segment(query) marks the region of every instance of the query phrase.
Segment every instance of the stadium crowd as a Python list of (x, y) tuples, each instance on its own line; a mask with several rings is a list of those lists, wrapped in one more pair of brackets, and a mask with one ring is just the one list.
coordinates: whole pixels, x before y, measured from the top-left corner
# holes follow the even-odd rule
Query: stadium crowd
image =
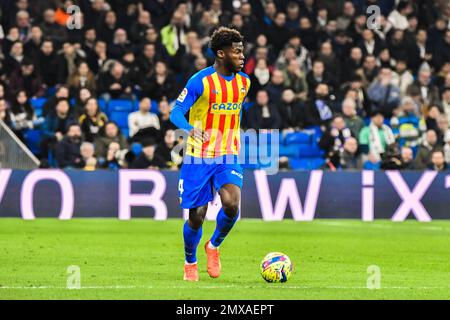
[[(411, 1), (259, 0), (237, 1), (87, 0), (16, 0), (1, 2), (0, 117), (25, 144), (31, 145), (30, 133), (39, 132), (36, 150), (43, 167), (53, 166), (91, 170), (98, 168), (178, 168), (182, 159), (173, 149), (177, 142), (169, 114), (174, 101), (190, 76), (214, 62), (214, 57), (207, 45), (211, 32), (220, 25), (232, 26), (244, 34), (246, 62), (243, 71), (251, 77), (251, 88), (242, 118), (242, 127), (260, 130), (280, 129), (285, 138), (313, 131), (311, 146), (322, 160), (316, 163), (316, 167), (332, 170), (345, 169), (421, 169), (446, 170), (450, 160), (450, 2), (425, 0)], [(381, 15), (375, 20), (366, 14), (367, 6), (379, 5)], [(282, 153), (281, 162), (285, 168), (297, 168), (289, 156)], [(70, 16), (67, 9), (77, 5), (82, 10)], [(131, 108), (120, 109), (124, 101), (130, 102)]]

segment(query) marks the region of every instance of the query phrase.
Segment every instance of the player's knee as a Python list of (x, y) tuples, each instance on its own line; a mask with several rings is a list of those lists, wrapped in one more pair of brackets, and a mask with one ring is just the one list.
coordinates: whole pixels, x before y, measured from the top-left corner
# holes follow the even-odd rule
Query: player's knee
[(198, 209), (192, 210), (189, 213), (189, 223), (192, 228), (197, 229), (201, 227), (204, 221), (206, 214), (206, 209), (200, 208), (196, 208)]
[(237, 198), (230, 197), (221, 202), (222, 203), (223, 209), (226, 215), (232, 218), (233, 218), (238, 214), (239, 206), (239, 202)]

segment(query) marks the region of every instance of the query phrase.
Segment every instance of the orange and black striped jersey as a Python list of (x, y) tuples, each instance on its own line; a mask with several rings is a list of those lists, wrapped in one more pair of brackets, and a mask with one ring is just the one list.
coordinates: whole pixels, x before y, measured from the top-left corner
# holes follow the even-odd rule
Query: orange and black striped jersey
[(249, 90), (250, 82), (249, 76), (241, 72), (228, 76), (222, 75), (216, 72), (213, 65), (198, 72), (192, 76), (178, 98), (176, 104), (176, 108), (181, 108), (184, 115), (189, 109), (189, 124), (193, 127), (200, 128), (208, 133), (210, 137), (209, 141), (201, 142), (191, 137), (187, 139), (187, 149), (186, 154), (196, 157), (207, 158), (211, 158), (226, 155), (238, 155), (240, 147), (240, 123), (242, 106)]

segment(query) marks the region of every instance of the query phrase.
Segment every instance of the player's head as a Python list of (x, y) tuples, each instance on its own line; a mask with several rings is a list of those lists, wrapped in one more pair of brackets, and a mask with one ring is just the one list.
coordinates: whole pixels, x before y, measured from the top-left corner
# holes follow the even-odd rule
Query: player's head
[(241, 34), (237, 30), (225, 27), (221, 27), (214, 31), (211, 38), (210, 45), (211, 49), (215, 55), (216, 59), (222, 62), (225, 67), (230, 71), (235, 73), (240, 71), (243, 67), (244, 63), (243, 44), (243, 38)]

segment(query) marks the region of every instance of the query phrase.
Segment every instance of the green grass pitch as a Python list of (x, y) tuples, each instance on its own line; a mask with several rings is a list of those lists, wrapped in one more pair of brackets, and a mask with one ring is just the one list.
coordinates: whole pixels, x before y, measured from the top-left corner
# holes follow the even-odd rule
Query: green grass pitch
[[(130, 221), (121, 221), (114, 219), (75, 219), (67, 221), (52, 219), (39, 219), (32, 221), (2, 218), (0, 222), (0, 299), (450, 299), (450, 221), (434, 221), (430, 223), (377, 221), (370, 223), (353, 220), (316, 220), (312, 222), (296, 222), (288, 220), (280, 222), (264, 222), (257, 220), (240, 220), (221, 248), (222, 276), (213, 280), (207, 275), (203, 244), (212, 233), (215, 222), (206, 222), (199, 252), (200, 282), (188, 284), (182, 280), (183, 252), (182, 233), (182, 220), (155, 221), (148, 219), (134, 219)], [(294, 265), (294, 272), (288, 282), (283, 284), (265, 284), (259, 273), (260, 263), (264, 255), (272, 251), (282, 251), (290, 257)], [(67, 289), (67, 268), (72, 265), (80, 266), (81, 289)], [(381, 289), (367, 289), (368, 269), (371, 265), (379, 266), (381, 273)]]

